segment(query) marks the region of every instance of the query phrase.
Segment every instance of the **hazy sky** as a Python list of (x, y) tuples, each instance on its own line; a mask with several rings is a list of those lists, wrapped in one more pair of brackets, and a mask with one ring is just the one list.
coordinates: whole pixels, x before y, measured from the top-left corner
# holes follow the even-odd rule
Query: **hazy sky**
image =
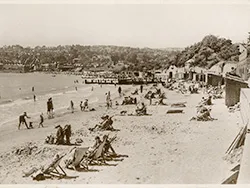
[(143, 4), (132, 4), (128, 5), (122, 4), (103, 4), (81, 4), (76, 5), (63, 4), (49, 5), (25, 4), (21, 5), (13, 4), (9, 5), (3, 4), (0, 7), (0, 46), (18, 44), (26, 46), (70, 44), (93, 45), (120, 45), (138, 47), (150, 47), (154, 48), (177, 47), (185, 47), (201, 40), (205, 35), (210, 34), (229, 38), (236, 42), (246, 41), (250, 27), (250, 5), (224, 4), (220, 5), (216, 4), (212, 5), (205, 4), (201, 5), (189, 4)]

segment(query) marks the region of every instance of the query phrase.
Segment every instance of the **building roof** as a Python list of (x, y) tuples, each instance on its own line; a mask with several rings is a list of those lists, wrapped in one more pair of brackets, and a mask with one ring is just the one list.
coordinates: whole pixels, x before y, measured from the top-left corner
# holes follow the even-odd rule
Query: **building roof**
[(250, 43), (246, 44), (247, 43), (240, 43), (240, 45), (242, 45), (247, 51), (247, 57), (250, 57)]

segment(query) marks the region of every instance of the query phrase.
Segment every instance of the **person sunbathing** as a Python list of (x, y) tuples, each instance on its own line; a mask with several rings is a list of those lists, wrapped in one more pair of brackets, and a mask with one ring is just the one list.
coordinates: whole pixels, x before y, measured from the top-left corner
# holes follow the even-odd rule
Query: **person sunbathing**
[(30, 170), (28, 172), (24, 172), (23, 171), (24, 175), (23, 177), (27, 177), (30, 176), (34, 179), (33, 180), (41, 181), (39, 180), (45, 180), (45, 174), (49, 174), (48, 175), (52, 172), (53, 167), (54, 169), (57, 162), (58, 164), (58, 160), (59, 160), (64, 156), (59, 156), (59, 154), (56, 154), (53, 158), (53, 159), (48, 161), (45, 165), (43, 165), (38, 168), (34, 167)]
[(138, 89), (135, 90), (135, 91), (130, 94), (134, 95), (138, 95)]
[[(114, 139), (113, 140), (109, 140), (107, 135), (104, 135), (103, 138), (103, 140), (106, 140), (106, 142), (104, 146), (104, 155), (108, 156), (115, 155), (116, 155), (116, 153), (112, 146), (111, 147), (111, 143)], [(111, 153), (110, 151), (111, 149)]]
[(193, 120), (202, 121), (206, 121), (215, 120), (215, 119), (211, 117), (210, 112), (212, 110), (207, 108), (203, 105), (202, 105), (198, 107), (197, 112), (197, 116), (190, 119)]
[(95, 139), (95, 143), (93, 147), (95, 150), (102, 142), (99, 136), (96, 136)]
[(137, 108), (136, 110), (136, 114), (139, 115), (146, 115), (147, 113), (147, 109), (145, 104), (143, 103), (142, 102), (142, 107), (141, 108)]
[(92, 131), (96, 129), (96, 128), (102, 130), (114, 130), (113, 125), (112, 127), (113, 122), (112, 117), (110, 117), (107, 115), (104, 119), (103, 117), (103, 122), (99, 123), (101, 124), (96, 124), (94, 128), (89, 128), (90, 131)]
[(135, 99), (129, 96), (130, 97), (125, 97), (122, 103), (122, 105), (136, 104), (135, 103)]

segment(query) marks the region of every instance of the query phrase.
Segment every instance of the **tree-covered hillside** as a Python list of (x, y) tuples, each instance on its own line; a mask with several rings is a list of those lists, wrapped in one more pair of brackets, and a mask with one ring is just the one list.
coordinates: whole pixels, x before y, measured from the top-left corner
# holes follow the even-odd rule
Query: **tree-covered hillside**
[(194, 61), (192, 65), (197, 66), (209, 68), (220, 61), (220, 60), (233, 61), (238, 61), (239, 52), (238, 45), (236, 44), (232, 44), (232, 42), (230, 39), (220, 38), (217, 37), (212, 35), (207, 35), (209, 36), (204, 37), (202, 41), (195, 44), (191, 46), (186, 48), (182, 51), (176, 55), (175, 65), (180, 66), (184, 66), (185, 62), (189, 60), (189, 59), (193, 59)]
[(81, 66), (84, 70), (93, 69), (112, 70), (118, 72), (122, 70), (149, 70), (167, 68), (172, 64), (179, 66), (184, 66), (185, 62), (190, 59), (194, 59), (193, 66), (207, 67), (207, 69), (221, 60), (233, 60), (237, 61), (239, 53), (237, 45), (232, 44), (231, 40), (223, 38), (219, 38), (212, 35), (208, 35), (200, 42), (186, 48), (182, 51), (173, 51), (164, 49), (137, 48), (114, 46), (94, 46), (72, 45), (60, 46), (54, 47), (38, 46), (34, 48), (27, 47), (25, 48), (19, 45), (7, 46), (0, 48), (0, 61), (4, 64), (20, 64), (29, 65), (34, 64), (38, 65), (45, 64), (52, 64), (56, 63), (62, 65), (74, 65)]

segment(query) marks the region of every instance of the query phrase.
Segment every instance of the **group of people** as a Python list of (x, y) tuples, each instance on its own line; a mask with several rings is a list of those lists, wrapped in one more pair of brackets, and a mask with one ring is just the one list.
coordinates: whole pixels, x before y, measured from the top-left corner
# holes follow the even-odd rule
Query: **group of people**
[(211, 121), (216, 119), (212, 118), (210, 112), (211, 112), (211, 108), (206, 107), (212, 105), (212, 98), (210, 95), (208, 98), (202, 97), (202, 99), (198, 106), (197, 107), (197, 113), (196, 117), (192, 117), (191, 120), (204, 121)]
[(72, 125), (68, 124), (64, 126), (64, 128), (61, 127), (61, 125), (58, 125), (54, 127), (57, 128), (56, 136), (54, 137), (53, 135), (47, 136), (46, 141), (45, 139), (45, 143), (51, 144), (64, 145), (64, 144), (68, 145), (72, 144), (70, 142), (71, 133), (72, 134), (71, 130), (71, 126)]
[(166, 100), (166, 96), (164, 92), (162, 92), (160, 88), (155, 87), (155, 89), (154, 87), (155, 91), (150, 90), (150, 92), (149, 90), (145, 96), (145, 98), (149, 100), (150, 105), (152, 105), (153, 101), (153, 99), (158, 99), (158, 101), (156, 101), (156, 104), (161, 105), (165, 105), (164, 100), (165, 98)]
[[(88, 99), (85, 99), (84, 103), (83, 101), (80, 101), (80, 105), (78, 106), (80, 106), (80, 110), (83, 111), (89, 110)], [(71, 99), (70, 104), (70, 109), (72, 113), (74, 113), (75, 107), (74, 108), (74, 103)]]
[[(28, 125), (28, 122), (27, 124), (26, 118), (30, 119), (30, 118), (25, 111), (23, 114), (19, 116), (19, 120), (18, 129), (19, 131), (21, 126), (23, 123), (26, 127), (28, 129), (35, 128), (33, 127), (33, 123), (31, 120)], [(40, 116), (40, 121), (38, 127), (38, 128), (43, 127), (44, 127), (43, 124), (44, 120), (43, 113), (41, 113)]]
[(81, 111), (85, 111), (85, 110), (89, 109), (88, 103), (88, 99), (85, 99), (84, 104), (82, 100), (80, 103), (80, 107)]
[[(20, 129), (21, 125), (24, 124), (28, 130), (29, 129), (34, 128), (33, 126), (33, 122), (31, 120), (28, 125), (28, 122), (27, 124), (26, 118), (30, 119), (30, 118), (25, 111), (23, 114), (19, 116), (19, 120), (18, 129)], [(47, 102), (47, 111), (48, 119), (50, 119), (54, 117), (54, 114), (53, 110), (54, 110), (52, 98), (49, 98)], [(40, 115), (40, 121), (38, 127), (38, 128), (43, 127), (44, 127), (43, 122), (44, 124), (44, 117), (42, 112)], [(33, 91), (33, 88), (32, 89)]]
[(141, 107), (137, 106), (136, 111), (135, 109), (136, 115), (147, 115), (147, 108), (145, 104), (144, 103), (143, 101), (141, 104)]
[(128, 96), (124, 97), (124, 99), (122, 103), (122, 105), (128, 105), (133, 104), (137, 104), (137, 98), (135, 98), (137, 97), (133, 98), (130, 96), (126, 97)]

